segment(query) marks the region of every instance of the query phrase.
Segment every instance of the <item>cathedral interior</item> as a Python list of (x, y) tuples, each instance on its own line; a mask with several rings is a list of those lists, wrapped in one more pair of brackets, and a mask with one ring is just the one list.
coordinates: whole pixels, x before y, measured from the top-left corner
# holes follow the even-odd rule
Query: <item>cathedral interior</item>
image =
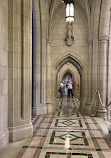
[[(111, 59), (111, 0), (0, 0), (0, 158), (85, 158), (111, 158)], [(72, 89), (68, 87), (69, 79), (72, 85)], [(63, 86), (61, 91), (60, 83), (63, 82)], [(69, 95), (69, 89), (71, 90), (72, 96)]]

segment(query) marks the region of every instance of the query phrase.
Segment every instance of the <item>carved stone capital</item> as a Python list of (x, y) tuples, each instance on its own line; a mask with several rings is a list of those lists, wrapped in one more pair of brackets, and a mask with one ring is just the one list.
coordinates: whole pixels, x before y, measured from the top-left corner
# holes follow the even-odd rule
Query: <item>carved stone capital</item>
[(98, 39), (100, 43), (108, 43), (109, 37), (108, 35), (104, 36), (99, 36)]
[(93, 39), (89, 39), (87, 40), (88, 46), (90, 45), (93, 45)]
[(48, 38), (47, 40), (47, 44), (51, 45), (52, 43)]

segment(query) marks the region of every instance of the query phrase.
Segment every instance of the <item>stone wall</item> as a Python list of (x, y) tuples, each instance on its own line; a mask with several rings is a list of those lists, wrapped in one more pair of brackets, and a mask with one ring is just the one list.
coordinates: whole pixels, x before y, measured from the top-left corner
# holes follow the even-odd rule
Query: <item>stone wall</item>
[(66, 29), (65, 12), (65, 7), (63, 7), (58, 13), (58, 14), (53, 23), (52, 34), (51, 38), (52, 42), (51, 47), (51, 57), (52, 63), (56, 62), (57, 59), (61, 57), (61, 58), (65, 56), (67, 54), (71, 54), (77, 58), (79, 60), (85, 65), (85, 63), (87, 63), (88, 46), (87, 41), (87, 30), (85, 26), (85, 24), (83, 18), (78, 9), (79, 8), (75, 8), (75, 20), (73, 26), (73, 34), (75, 41), (73, 41), (73, 45), (69, 47), (67, 46), (66, 45), (64, 40), (65, 40), (66, 33)]
[(2, 148), (7, 145), (8, 141), (8, 109), (8, 0), (4, 0), (0, 1), (0, 148)]
[[(75, 75), (77, 81), (77, 75), (79, 79), (77, 72), (71, 67), (75, 66), (77, 68), (81, 78), (80, 83), (81, 105), (85, 112), (89, 111), (92, 98), (96, 90), (99, 89), (104, 105), (111, 101), (111, 83), (110, 85), (111, 77), (111, 39), (110, 6), (111, 0), (102, 0), (92, 1), (90, 8), (89, 9), (87, 4), (83, 2), (80, 4), (79, 0), (75, 4), (75, 20), (73, 26), (73, 33), (74, 39), (72, 46), (67, 46), (64, 40), (66, 35), (65, 6), (60, 0), (54, 0), (53, 3), (49, 4), (44, 0), (33, 0), (33, 8), (32, 5), (32, 0), (1, 0), (0, 3), (0, 148), (5, 147), (10, 137), (10, 141), (16, 141), (32, 135), (31, 111), (32, 107), (32, 11), (33, 9), (34, 25), (34, 61), (33, 65), (34, 69), (33, 102), (33, 115), (38, 115), (48, 113), (52, 113), (56, 108), (56, 101), (57, 85), (60, 82), (62, 74), (69, 68)], [(106, 119), (111, 120), (111, 108), (108, 109)], [(60, 77), (58, 83), (57, 83), (57, 78), (60, 73)], [(69, 63), (70, 67), (66, 64)]]
[(9, 78), (8, 83), (8, 107), (9, 105), (8, 112), (8, 117), (9, 133), (9, 137), (10, 141), (16, 141), (32, 135), (33, 129), (33, 127), (31, 121), (32, 98), (32, 1), (30, 0), (27, 1), (23, 0), (11, 0), (13, 1), (9, 1), (8, 5), (9, 9), (8, 16), (8, 31), (9, 37), (8, 35), (9, 42), (8, 40), (9, 45), (8, 50), (9, 51), (8, 58), (8, 74)]

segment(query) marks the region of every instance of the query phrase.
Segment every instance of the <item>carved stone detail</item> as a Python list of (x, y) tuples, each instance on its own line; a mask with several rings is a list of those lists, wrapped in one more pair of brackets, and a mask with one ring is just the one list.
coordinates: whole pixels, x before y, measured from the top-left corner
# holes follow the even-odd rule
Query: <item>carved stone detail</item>
[(72, 46), (74, 40), (73, 33), (73, 23), (67, 22), (66, 25), (66, 33), (65, 42), (67, 46)]

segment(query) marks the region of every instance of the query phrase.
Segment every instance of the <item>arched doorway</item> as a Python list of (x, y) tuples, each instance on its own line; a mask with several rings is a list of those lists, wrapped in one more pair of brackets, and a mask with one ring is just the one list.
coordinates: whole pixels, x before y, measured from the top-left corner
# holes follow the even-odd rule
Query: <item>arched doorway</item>
[[(57, 85), (56, 83), (57, 89), (59, 89), (60, 83), (63, 79), (65, 84), (64, 91), (64, 97), (67, 96), (68, 92), (67, 86), (66, 85), (69, 78), (72, 82), (73, 84), (73, 91), (72, 91), (75, 98), (78, 98), (80, 101), (80, 87), (81, 77), (79, 71), (77, 69), (72, 63), (69, 62), (67, 63), (66, 64), (62, 66), (57, 75)], [(57, 93), (57, 99), (61, 98), (60, 97), (59, 93)], [(58, 103), (58, 100), (57, 101)]]
[[(65, 95), (67, 96), (68, 95), (68, 91), (67, 86), (68, 79), (70, 79), (74, 86), (74, 76), (70, 73), (72, 72), (68, 71), (64, 74), (64, 75), (62, 79), (63, 81), (64, 79), (65, 87)], [(74, 93), (74, 87), (73, 88), (73, 95)]]
[[(56, 85), (55, 92), (55, 96), (56, 100), (55, 102), (59, 101), (56, 99), (59, 98), (59, 93), (58, 95), (57, 91), (59, 88), (60, 83), (63, 78), (66, 80), (69, 77), (74, 79), (72, 79), (74, 83), (74, 96), (80, 100), (80, 102), (82, 101), (84, 93), (82, 92), (84, 91), (83, 87), (85, 86), (84, 83), (84, 72), (83, 70), (84, 68), (81, 62), (73, 56), (72, 55), (68, 55), (62, 59), (58, 61), (55, 67), (56, 69), (56, 78), (55, 87)], [(81, 102), (81, 106), (80, 108), (82, 108), (82, 104)]]

